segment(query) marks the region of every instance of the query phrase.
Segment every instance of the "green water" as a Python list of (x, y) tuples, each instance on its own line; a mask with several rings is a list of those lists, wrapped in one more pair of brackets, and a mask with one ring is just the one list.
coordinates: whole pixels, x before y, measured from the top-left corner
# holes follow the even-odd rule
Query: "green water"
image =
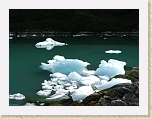
[[(9, 47), (9, 93), (12, 94), (18, 93), (18, 92), (26, 96), (26, 99), (31, 98), (40, 98), (42, 97), (36, 95), (37, 91), (41, 90), (41, 84), (45, 79), (47, 80), (51, 79), (49, 77), (50, 72), (42, 70), (39, 67), (42, 61), (43, 62), (47, 63), (47, 59), (48, 60), (52, 59), (55, 55), (60, 55), (65, 57), (66, 58), (74, 59), (78, 59), (89, 62), (91, 65), (86, 68), (93, 70), (96, 70), (101, 60), (105, 60), (107, 61), (112, 58), (119, 60), (124, 61), (128, 64), (125, 67), (125, 69), (133, 67), (138, 67), (139, 65), (139, 52), (138, 37), (132, 37), (128, 36), (124, 37), (107, 37), (107, 39), (103, 39), (103, 37), (96, 36), (84, 37), (75, 37), (69, 36), (67, 37), (54, 37), (53, 39), (57, 41), (66, 43), (69, 45), (61, 46), (57, 46), (52, 49), (53, 50), (48, 50), (40, 48), (36, 48), (35, 45), (37, 42), (46, 40), (42, 37), (16, 38), (12, 38), (14, 39), (10, 40)], [(123, 52), (120, 54), (106, 54), (105, 51), (110, 49), (115, 50), (120, 50)], [(12, 105), (18, 103), (17, 101), (10, 100), (10, 105)]]

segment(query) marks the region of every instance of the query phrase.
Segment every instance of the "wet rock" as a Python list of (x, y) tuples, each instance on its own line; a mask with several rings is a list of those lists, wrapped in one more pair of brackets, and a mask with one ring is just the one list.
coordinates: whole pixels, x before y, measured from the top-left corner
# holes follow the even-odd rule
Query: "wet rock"
[(127, 106), (127, 103), (121, 100), (115, 100), (111, 101), (110, 107), (111, 106)]

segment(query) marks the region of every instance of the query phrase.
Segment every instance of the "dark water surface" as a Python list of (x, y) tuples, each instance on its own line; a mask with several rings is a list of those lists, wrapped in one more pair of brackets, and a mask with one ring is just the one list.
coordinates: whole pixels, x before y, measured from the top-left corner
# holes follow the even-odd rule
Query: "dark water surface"
[[(107, 61), (112, 58), (126, 62), (127, 64), (124, 69), (128, 69), (132, 67), (138, 67), (139, 65), (139, 42), (138, 37), (125, 36), (125, 37), (116, 36), (106, 37), (108, 39), (103, 39), (105, 38), (97, 36), (77, 37), (68, 36), (66, 37), (53, 37), (54, 40), (61, 42), (67, 43), (69, 45), (61, 46), (57, 46), (52, 49), (53, 50), (48, 50), (40, 48), (40, 49), (35, 47), (35, 44), (40, 41), (43, 41), (47, 38), (43, 37), (13, 38), (14, 39), (10, 40), (9, 47), (9, 94), (21, 93), (21, 94), (25, 95), (26, 99), (31, 98), (40, 98), (40, 96), (37, 96), (36, 93), (37, 91), (41, 90), (41, 84), (45, 79), (47, 80), (51, 79), (49, 77), (50, 72), (42, 70), (39, 67), (42, 61), (43, 62), (47, 63), (48, 62), (46, 61), (51, 59), (56, 55), (60, 55), (65, 57), (66, 58), (74, 59), (78, 59), (89, 62), (91, 65), (86, 68), (93, 70), (96, 70), (101, 60), (105, 60)], [(121, 54), (106, 54), (105, 51), (108, 50), (122, 50)], [(18, 101), (10, 100), (10, 105), (22, 105), (23, 101)]]

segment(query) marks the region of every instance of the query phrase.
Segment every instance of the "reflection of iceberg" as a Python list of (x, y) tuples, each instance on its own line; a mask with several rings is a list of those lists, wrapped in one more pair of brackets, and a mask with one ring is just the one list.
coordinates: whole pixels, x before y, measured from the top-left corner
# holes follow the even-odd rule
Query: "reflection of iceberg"
[(47, 48), (45, 49), (50, 50), (55, 46), (61, 46), (66, 45), (68, 44), (58, 42), (53, 40), (52, 38), (47, 38), (46, 40), (42, 42), (38, 42), (35, 46), (38, 48)]
[(11, 95), (9, 95), (9, 99), (21, 100), (26, 98), (25, 97), (25, 96), (19, 93)]
[(105, 51), (105, 53), (113, 53), (118, 54), (122, 52), (119, 50), (107, 50), (109, 51)]

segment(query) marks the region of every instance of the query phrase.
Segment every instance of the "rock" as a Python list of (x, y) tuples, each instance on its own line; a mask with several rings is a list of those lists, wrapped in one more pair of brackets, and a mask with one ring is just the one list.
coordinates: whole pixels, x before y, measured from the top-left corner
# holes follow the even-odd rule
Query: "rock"
[(111, 106), (127, 106), (127, 103), (121, 100), (115, 100), (111, 101)]

